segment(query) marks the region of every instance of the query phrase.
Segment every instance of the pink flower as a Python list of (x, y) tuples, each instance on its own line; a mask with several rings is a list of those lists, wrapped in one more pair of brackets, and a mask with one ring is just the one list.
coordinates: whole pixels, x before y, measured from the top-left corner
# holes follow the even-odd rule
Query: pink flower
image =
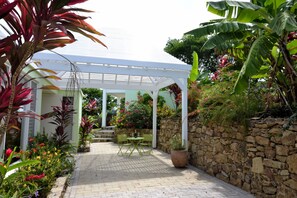
[(11, 155), (13, 151), (9, 148), (8, 148), (5, 153), (7, 158)]

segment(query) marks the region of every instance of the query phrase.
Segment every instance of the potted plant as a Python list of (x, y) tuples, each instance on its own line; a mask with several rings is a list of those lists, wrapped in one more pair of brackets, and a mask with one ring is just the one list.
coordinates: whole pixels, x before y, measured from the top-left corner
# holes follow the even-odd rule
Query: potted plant
[(184, 145), (182, 140), (181, 135), (175, 135), (170, 139), (171, 155), (171, 159), (174, 166), (174, 167), (178, 168), (182, 168), (186, 167), (188, 160), (188, 154), (187, 150)]

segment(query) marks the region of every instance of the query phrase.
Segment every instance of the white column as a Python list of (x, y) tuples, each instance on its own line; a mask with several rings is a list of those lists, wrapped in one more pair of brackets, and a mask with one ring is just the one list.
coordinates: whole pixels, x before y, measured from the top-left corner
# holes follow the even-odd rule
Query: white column
[(0, 158), (1, 158), (5, 157), (2, 155), (5, 153), (4, 149), (5, 151), (6, 137), (6, 131), (3, 136), (3, 139), (0, 145)]
[(156, 148), (157, 146), (157, 106), (158, 92), (159, 92), (157, 89), (155, 92), (154, 90), (152, 95), (153, 101), (153, 141), (152, 145), (153, 143), (153, 148)]
[(188, 96), (187, 83), (187, 79), (183, 79), (184, 81), (184, 85), (182, 89), (182, 138), (186, 148), (188, 147)]
[(106, 118), (107, 102), (107, 94), (105, 89), (103, 89), (103, 93), (102, 104), (102, 128), (105, 127), (106, 127)]
[(121, 101), (121, 97), (117, 97), (117, 106), (120, 107)]
[(187, 93), (188, 95), (187, 84), (187, 80), (186, 78), (180, 79), (174, 78), (175, 81), (181, 89), (182, 91), (182, 126), (182, 134), (183, 144), (185, 144), (186, 149), (188, 146), (188, 100)]
[[(26, 150), (27, 149), (29, 132), (29, 119), (28, 117), (24, 117), (23, 119), (22, 117), (21, 135), (21, 148), (22, 150)], [(28, 111), (30, 108), (30, 104), (24, 106), (24, 111)]]

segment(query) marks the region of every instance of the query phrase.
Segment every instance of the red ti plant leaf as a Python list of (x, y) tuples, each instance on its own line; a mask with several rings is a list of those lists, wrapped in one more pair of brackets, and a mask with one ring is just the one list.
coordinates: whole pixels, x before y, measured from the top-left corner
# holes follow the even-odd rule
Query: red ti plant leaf
[(19, 1), (14, 1), (10, 3), (9, 1), (5, 0), (0, 0), (0, 19), (1, 19), (7, 15), (16, 5), (18, 2)]
[(71, 0), (66, 4), (69, 6), (74, 5), (80, 3), (86, 2), (88, 0)]

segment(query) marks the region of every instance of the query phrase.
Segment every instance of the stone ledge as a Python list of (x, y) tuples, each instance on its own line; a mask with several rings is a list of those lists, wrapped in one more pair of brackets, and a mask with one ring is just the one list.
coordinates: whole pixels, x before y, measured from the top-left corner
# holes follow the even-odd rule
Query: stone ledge
[(47, 197), (48, 198), (63, 198), (63, 193), (64, 193), (66, 189), (66, 185), (68, 180), (68, 176), (63, 176), (65, 177), (61, 177), (57, 178), (57, 179), (53, 187)]

